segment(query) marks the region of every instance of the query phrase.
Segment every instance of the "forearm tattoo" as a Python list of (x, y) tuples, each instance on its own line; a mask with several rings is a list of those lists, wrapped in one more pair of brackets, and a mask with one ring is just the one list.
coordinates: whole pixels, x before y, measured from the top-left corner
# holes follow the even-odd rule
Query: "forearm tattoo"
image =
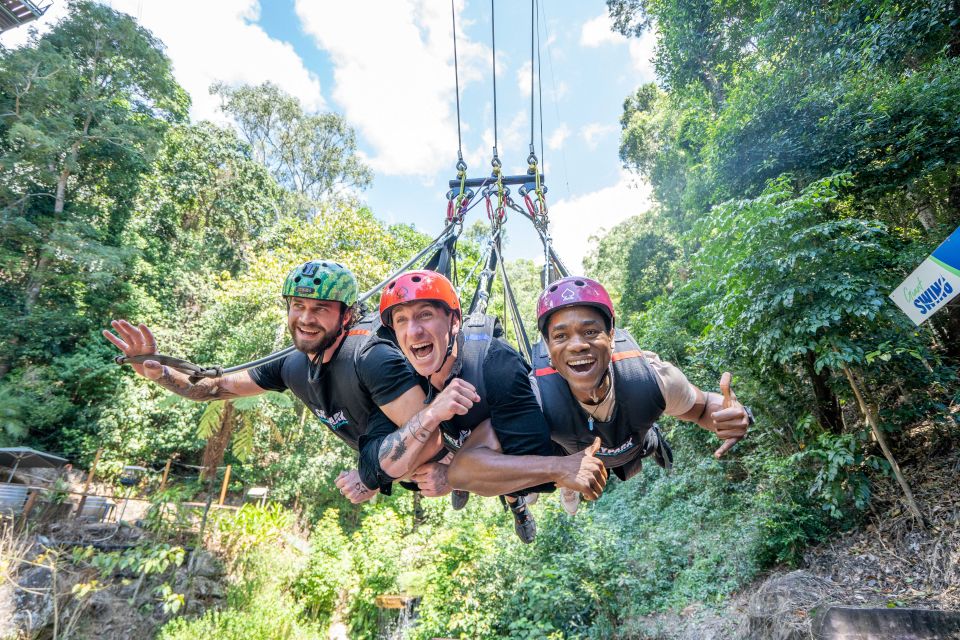
[(237, 395), (222, 388), (222, 378), (200, 380), (195, 385), (186, 378), (177, 379), (168, 366), (163, 366), (161, 377), (155, 381), (162, 387), (178, 395), (194, 401), (208, 401), (235, 398)]
[(423, 443), (427, 441), (432, 432), (423, 426), (418, 412), (400, 429), (389, 435), (383, 441), (380, 448), (379, 457), (381, 464), (386, 461), (397, 462), (404, 456), (413, 440)]

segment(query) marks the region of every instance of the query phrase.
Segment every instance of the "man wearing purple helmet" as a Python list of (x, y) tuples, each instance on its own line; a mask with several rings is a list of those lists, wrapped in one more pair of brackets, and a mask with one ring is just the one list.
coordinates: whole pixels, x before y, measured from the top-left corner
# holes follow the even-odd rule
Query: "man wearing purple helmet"
[[(600, 283), (587, 277), (565, 277), (549, 286), (539, 296), (537, 309), (538, 327), (543, 337), (534, 358), (536, 379), (552, 439), (569, 454), (583, 449), (599, 437), (602, 444), (596, 455), (623, 481), (640, 472), (642, 458), (651, 455), (667, 470), (672, 464), (672, 454), (654, 421), (664, 413), (693, 423), (716, 434), (725, 441), (714, 454), (718, 459), (745, 435), (752, 418), (748, 410), (731, 395), (729, 403), (722, 395), (703, 391), (690, 383), (681, 371), (652, 352), (642, 350), (625, 330), (615, 329), (615, 314), (610, 296)], [(561, 502), (569, 514), (577, 513), (580, 495), (561, 489)], [(725, 373), (720, 386), (729, 385), (729, 374)]]

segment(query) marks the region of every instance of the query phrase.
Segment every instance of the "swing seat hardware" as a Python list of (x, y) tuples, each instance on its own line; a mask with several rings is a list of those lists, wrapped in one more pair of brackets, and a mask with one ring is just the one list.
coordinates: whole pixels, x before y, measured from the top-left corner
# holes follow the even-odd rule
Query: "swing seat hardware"
[[(536, 193), (536, 184), (533, 182), (524, 182), (518, 190), (519, 195), (525, 196), (529, 193)], [(545, 196), (548, 192), (548, 187), (545, 185), (541, 185), (541, 193)]]
[[(503, 185), (520, 185), (532, 182), (533, 175), (525, 174), (519, 175), (513, 175), (511, 176), (503, 175), (499, 178)], [(498, 177), (494, 174), (489, 177), (481, 178), (468, 178), (463, 183), (465, 187), (481, 188), (497, 181)], [(461, 181), (457, 179), (455, 180), (450, 180), (448, 186), (452, 189), (459, 189), (461, 185)], [(544, 181), (544, 175), (540, 174), (539, 178), (542, 186)]]

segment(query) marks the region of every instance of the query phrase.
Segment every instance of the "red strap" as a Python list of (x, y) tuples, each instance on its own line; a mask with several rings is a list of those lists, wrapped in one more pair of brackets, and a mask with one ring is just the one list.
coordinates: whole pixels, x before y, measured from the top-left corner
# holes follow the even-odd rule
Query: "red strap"
[(347, 336), (362, 335), (366, 335), (370, 334), (370, 330), (358, 329), (353, 329), (347, 332)]
[[(637, 350), (630, 350), (632, 351), (618, 352), (613, 354), (612, 359), (614, 362), (625, 359), (631, 358), (642, 357), (641, 351)], [(557, 370), (551, 367), (546, 367), (535, 370), (535, 376), (539, 377), (556, 374)]]

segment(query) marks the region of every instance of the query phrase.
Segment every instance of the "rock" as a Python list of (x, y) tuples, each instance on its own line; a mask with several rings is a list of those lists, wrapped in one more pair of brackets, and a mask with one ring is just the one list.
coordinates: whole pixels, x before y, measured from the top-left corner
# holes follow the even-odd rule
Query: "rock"
[(196, 576), (193, 581), (194, 596), (198, 598), (213, 599), (220, 599), (224, 598), (226, 594), (224, 586), (220, 582), (201, 576)]
[(54, 603), (50, 593), (52, 585), (52, 571), (46, 567), (32, 567), (21, 572), (17, 581), (18, 588), (13, 593), (14, 612), (10, 619), (11, 625), (29, 635), (42, 629), (52, 623)]
[(212, 554), (204, 550), (199, 550), (194, 558), (193, 571), (193, 575), (208, 578), (216, 578), (225, 575), (225, 570), (219, 560)]

